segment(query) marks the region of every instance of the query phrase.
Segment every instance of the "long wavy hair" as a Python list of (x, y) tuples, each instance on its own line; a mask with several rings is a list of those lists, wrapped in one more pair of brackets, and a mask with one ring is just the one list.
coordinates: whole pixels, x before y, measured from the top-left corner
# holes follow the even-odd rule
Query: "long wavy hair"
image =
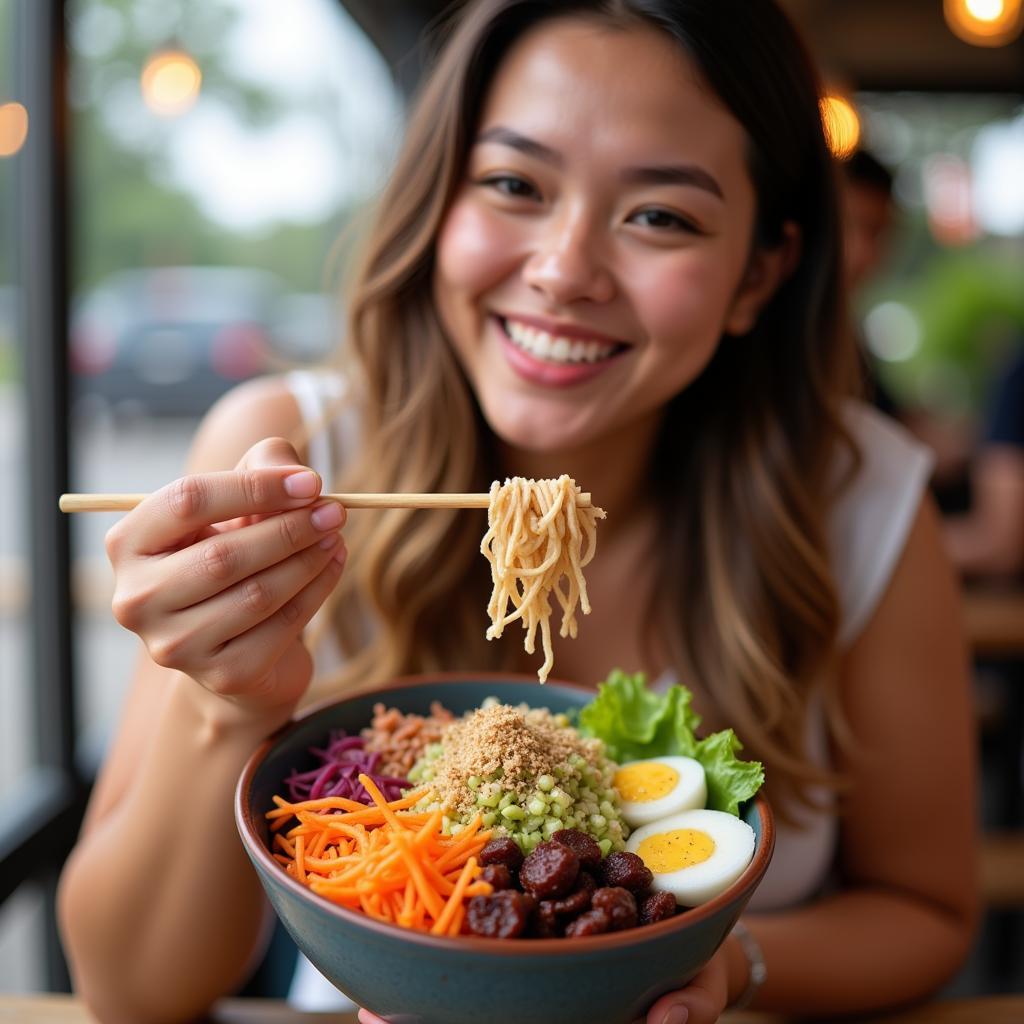
[[(344, 361), (359, 425), (358, 454), (342, 471), (339, 488), (354, 491), (485, 491), (499, 474), (494, 439), (443, 330), (430, 295), (436, 239), (462, 180), (484, 97), (501, 58), (523, 33), (545, 19), (578, 15), (615, 28), (653, 26), (674, 39), (747, 132), (749, 169), (758, 200), (754, 245), (777, 246), (787, 220), (799, 226), (802, 248), (799, 263), (762, 312), (755, 328), (742, 338), (724, 337), (703, 374), (670, 403), (658, 440), (651, 485), (661, 511), (655, 623), (676, 622), (672, 636), (648, 638), (668, 650), (681, 678), (695, 683), (766, 767), (772, 794), (811, 803), (811, 786), (839, 787), (842, 780), (807, 756), (806, 730), (814, 701), (822, 700), (831, 737), (843, 741), (844, 731), (835, 685), (834, 657), (839, 608), (826, 545), (825, 523), (836, 492), (836, 464), (856, 465), (858, 453), (841, 420), (841, 403), (854, 387), (855, 362), (845, 330), (838, 270), (839, 246), (833, 163), (821, 128), (817, 72), (791, 24), (772, 0), (482, 0), (468, 4), (451, 23), (411, 115), (397, 164), (376, 208), (350, 298)], [(347, 534), (351, 557), (329, 613), (346, 661), (333, 686), (366, 686), (399, 674), (445, 669), (501, 669), (513, 646), (484, 640), (489, 579), (478, 550), (482, 530), (479, 513), (395, 510), (351, 514)]]

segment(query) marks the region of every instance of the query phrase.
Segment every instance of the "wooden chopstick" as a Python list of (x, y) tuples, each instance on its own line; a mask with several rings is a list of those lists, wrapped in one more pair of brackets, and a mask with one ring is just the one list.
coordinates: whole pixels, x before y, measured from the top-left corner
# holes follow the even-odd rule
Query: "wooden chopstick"
[[(326, 493), (320, 495), (320, 499), (334, 499), (348, 508), (444, 509), (488, 508), (490, 499), (487, 493), (370, 493), (354, 494)], [(129, 511), (150, 495), (143, 493), (67, 493), (60, 496), (59, 509), (66, 513), (93, 511)], [(589, 493), (580, 493), (576, 504), (583, 507), (591, 506), (591, 497)]]

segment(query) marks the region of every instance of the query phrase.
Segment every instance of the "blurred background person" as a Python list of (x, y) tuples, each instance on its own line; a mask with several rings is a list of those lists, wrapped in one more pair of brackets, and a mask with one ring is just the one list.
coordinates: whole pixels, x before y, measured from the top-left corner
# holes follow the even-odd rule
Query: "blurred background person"
[[(884, 262), (889, 248), (894, 218), (893, 175), (881, 162), (865, 149), (859, 149), (841, 164), (841, 194), (843, 225), (843, 270), (848, 295), (855, 296)], [(862, 339), (858, 337), (864, 367), (866, 396), (878, 409), (899, 419), (899, 406), (879, 377), (873, 358)]]
[(1019, 581), (1024, 575), (1024, 341), (1022, 337), (1017, 350), (997, 380), (987, 417), (987, 426), (972, 461), (970, 470), (971, 502), (969, 510), (963, 515), (948, 518), (944, 528), (948, 550), (955, 564), (964, 575), (1015, 578)]
[[(840, 193), (843, 222), (843, 268), (847, 293), (852, 302), (878, 276), (884, 273), (899, 227), (898, 209), (894, 195), (894, 174), (866, 148), (860, 148), (840, 164)], [(855, 328), (864, 376), (864, 396), (880, 411), (898, 420), (933, 450), (935, 461), (931, 484), (933, 493), (943, 513), (963, 512), (969, 502), (969, 484), (967, 470), (973, 439), (962, 422), (939, 419), (920, 407), (898, 400), (883, 380), (875, 357), (865, 342), (858, 324)]]

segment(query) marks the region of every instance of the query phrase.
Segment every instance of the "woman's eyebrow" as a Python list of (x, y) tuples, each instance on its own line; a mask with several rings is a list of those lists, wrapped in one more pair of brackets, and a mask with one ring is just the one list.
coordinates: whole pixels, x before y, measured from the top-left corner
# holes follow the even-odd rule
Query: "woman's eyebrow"
[[(697, 165), (685, 164), (627, 168), (622, 171), (620, 177), (625, 183), (648, 185), (678, 185), (696, 187), (706, 191), (723, 200), (725, 195), (715, 178), (707, 171)], [(477, 136), (476, 144), (493, 143), (507, 146), (557, 167), (564, 166), (564, 157), (560, 152), (540, 142), (504, 126), (496, 125), (485, 130)]]
[(632, 184), (665, 185), (680, 185), (700, 188), (724, 200), (724, 193), (716, 180), (710, 173), (695, 165), (668, 166), (627, 168), (621, 173), (622, 181)]
[(527, 155), (535, 157), (556, 166), (562, 166), (564, 162), (562, 155), (554, 149), (501, 125), (489, 128), (481, 133), (476, 140), (476, 144), (491, 142), (511, 147), (520, 151)]

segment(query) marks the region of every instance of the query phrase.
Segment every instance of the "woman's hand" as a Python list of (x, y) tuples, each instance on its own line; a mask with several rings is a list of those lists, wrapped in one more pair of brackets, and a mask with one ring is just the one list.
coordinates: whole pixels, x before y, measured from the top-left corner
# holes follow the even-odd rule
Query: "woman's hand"
[(719, 951), (697, 975), (682, 989), (665, 995), (658, 999), (648, 1012), (645, 1024), (714, 1024), (725, 1009), (728, 1001), (728, 981), (726, 953), (724, 949)]
[[(726, 954), (720, 950), (685, 988), (668, 994), (658, 999), (648, 1012), (645, 1024), (714, 1024), (726, 1007), (728, 984)], [(362, 1008), (357, 1015), (361, 1024), (387, 1024), (385, 1020)]]
[(105, 545), (115, 573), (114, 614), (120, 624), (139, 635), (155, 663), (186, 673), (209, 691), (254, 712), (290, 705), (302, 695), (311, 678), (312, 662), (301, 641), (302, 630), (337, 583), (347, 554), (340, 533), (346, 511), (334, 501), (315, 503), (321, 487), (319, 476), (301, 465), (293, 447), (282, 439), (269, 439), (252, 446), (233, 471), (185, 476), (148, 497), (108, 532)]

